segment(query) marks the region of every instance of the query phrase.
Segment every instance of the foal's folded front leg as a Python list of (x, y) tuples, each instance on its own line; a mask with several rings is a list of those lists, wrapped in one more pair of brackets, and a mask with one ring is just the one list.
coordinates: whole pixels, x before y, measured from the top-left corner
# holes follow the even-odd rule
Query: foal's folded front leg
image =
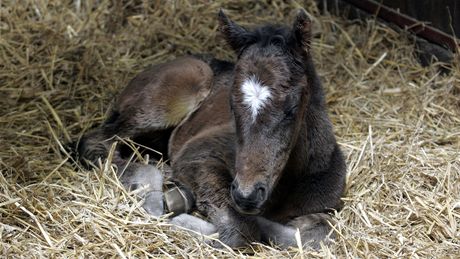
[[(232, 179), (225, 164), (219, 159), (213, 160), (212, 156), (207, 156), (207, 161), (197, 161), (194, 157), (197, 152), (191, 154), (192, 157), (182, 156), (177, 159), (178, 162), (173, 165), (173, 170), (174, 178), (189, 189), (193, 194), (195, 199), (197, 210), (208, 217), (218, 233), (220, 241), (231, 247), (241, 247), (246, 245), (251, 242), (260, 240), (260, 233), (254, 217), (241, 215), (232, 208), (232, 202), (230, 196), (230, 184)], [(185, 218), (172, 219), (172, 223), (186, 228), (196, 225), (200, 228), (200, 224), (194, 224), (190, 218)]]

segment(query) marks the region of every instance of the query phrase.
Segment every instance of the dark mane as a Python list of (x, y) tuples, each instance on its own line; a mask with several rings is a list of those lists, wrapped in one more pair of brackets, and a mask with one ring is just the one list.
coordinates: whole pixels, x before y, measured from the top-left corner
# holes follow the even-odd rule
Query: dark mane
[(285, 44), (291, 42), (292, 34), (289, 28), (283, 25), (273, 24), (267, 24), (253, 29), (248, 31), (248, 33), (246, 36), (249, 40), (245, 43), (248, 45), (257, 44), (261, 47), (266, 47), (272, 44)]

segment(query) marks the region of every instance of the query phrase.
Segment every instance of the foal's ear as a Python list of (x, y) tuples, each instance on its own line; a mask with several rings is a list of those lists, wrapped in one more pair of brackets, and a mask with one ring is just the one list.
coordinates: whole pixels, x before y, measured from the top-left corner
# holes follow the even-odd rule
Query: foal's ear
[(242, 47), (243, 48), (246, 43), (246, 39), (247, 31), (242, 27), (237, 24), (228, 18), (225, 14), (221, 8), (218, 14), (219, 26), (219, 30), (223, 35), (224, 36), (226, 41), (235, 51), (239, 51)]
[(311, 37), (312, 26), (312, 22), (309, 16), (305, 10), (304, 9), (300, 9), (297, 14), (293, 25), (293, 35), (296, 42), (298, 44), (303, 48), (309, 51), (310, 47)]

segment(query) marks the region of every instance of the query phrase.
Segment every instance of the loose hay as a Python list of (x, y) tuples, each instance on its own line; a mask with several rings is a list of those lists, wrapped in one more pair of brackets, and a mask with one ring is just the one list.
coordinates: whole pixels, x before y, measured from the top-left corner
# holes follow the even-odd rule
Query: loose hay
[[(374, 20), (358, 23), (319, 13), (314, 3), (282, 1), (208, 1), (52, 1), (38, 0), (4, 1), (0, 1), (0, 124), (0, 252), (5, 257), (182, 257), (243, 257), (249, 255), (266, 258), (291, 257), (428, 257), (460, 257), (460, 69), (458, 63), (454, 63), (450, 76), (438, 73), (438, 65), (426, 68), (421, 67), (414, 56), (413, 39)], [(101, 122), (113, 96), (137, 73), (150, 64), (168, 60), (185, 53), (211, 52), (221, 58), (233, 58), (232, 53), (216, 35), (216, 15), (218, 8), (223, 7), (233, 19), (246, 25), (269, 21), (290, 21), (293, 11), (301, 5), (317, 17), (319, 24), (313, 47), (315, 60), (327, 91), (329, 109), (338, 139), (346, 154), (349, 169), (348, 186), (344, 209), (337, 214), (337, 242), (319, 251), (292, 249), (284, 252), (261, 244), (242, 251), (217, 250), (183, 231), (171, 229), (165, 220), (148, 216), (140, 207), (140, 202), (133, 193), (126, 192), (115, 179), (113, 169), (106, 164), (89, 172), (76, 167), (69, 157), (61, 152), (65, 143), (80, 136), (83, 131)]]

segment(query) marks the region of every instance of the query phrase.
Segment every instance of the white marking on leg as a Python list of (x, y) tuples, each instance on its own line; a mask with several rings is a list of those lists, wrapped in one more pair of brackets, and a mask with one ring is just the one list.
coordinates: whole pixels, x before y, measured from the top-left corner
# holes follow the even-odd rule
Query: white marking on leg
[(203, 235), (210, 235), (216, 233), (217, 231), (216, 227), (211, 223), (199, 218), (189, 214), (183, 213), (171, 219), (171, 224), (199, 233)]
[(124, 180), (124, 185), (130, 190), (133, 186), (138, 189), (134, 192), (136, 192), (138, 196), (144, 199), (143, 205), (142, 205), (146, 212), (154, 216), (160, 216), (164, 214), (163, 193), (162, 189), (163, 181), (163, 176), (161, 171), (157, 168), (151, 165), (142, 165), (134, 171), (130, 177)]
[(262, 85), (260, 81), (253, 75), (244, 81), (241, 87), (241, 90), (244, 96), (244, 103), (251, 109), (253, 121), (256, 118), (260, 110), (260, 109), (264, 107), (271, 96), (270, 89), (266, 86)]

